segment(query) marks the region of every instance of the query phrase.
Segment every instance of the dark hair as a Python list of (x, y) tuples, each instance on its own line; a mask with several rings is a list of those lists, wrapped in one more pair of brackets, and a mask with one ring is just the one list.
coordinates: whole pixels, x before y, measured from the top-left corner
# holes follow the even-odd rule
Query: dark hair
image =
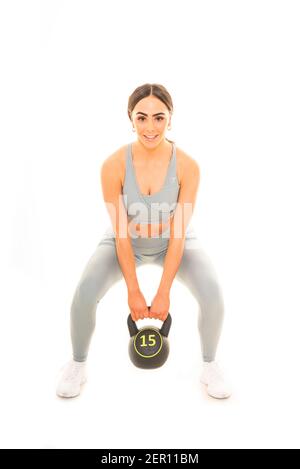
[(154, 96), (163, 102), (167, 107), (172, 115), (173, 109), (173, 104), (171, 96), (165, 87), (162, 85), (154, 83), (152, 84), (147, 83), (136, 88), (130, 96), (128, 100), (128, 113), (129, 119), (131, 119), (131, 115), (134, 108), (139, 101), (144, 98), (150, 96)]

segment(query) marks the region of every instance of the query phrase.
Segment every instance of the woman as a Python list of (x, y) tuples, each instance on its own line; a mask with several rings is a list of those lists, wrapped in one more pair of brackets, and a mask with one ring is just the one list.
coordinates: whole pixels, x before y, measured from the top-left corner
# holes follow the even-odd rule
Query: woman
[[(200, 381), (207, 386), (208, 395), (217, 398), (226, 398), (230, 396), (230, 391), (215, 360), (216, 351), (221, 331), (224, 312), (222, 293), (212, 264), (200, 247), (195, 233), (189, 224), (196, 200), (200, 177), (200, 171), (197, 162), (176, 146), (174, 142), (166, 138), (165, 134), (170, 128), (173, 105), (171, 97), (166, 88), (158, 84), (145, 84), (135, 89), (128, 101), (128, 116), (137, 135), (137, 140), (121, 147), (104, 161), (101, 167), (101, 181), (104, 200), (113, 225), (108, 228), (86, 266), (74, 294), (71, 309), (71, 333), (73, 357), (65, 366), (57, 386), (57, 394), (62, 397), (73, 397), (79, 394), (81, 386), (86, 380), (86, 363), (90, 341), (94, 330), (97, 305), (111, 286), (124, 277), (128, 291), (128, 305), (134, 321), (148, 317), (165, 320), (170, 306), (170, 288), (175, 277), (189, 288), (199, 304), (199, 327), (204, 365)], [(156, 294), (149, 309), (139, 286), (135, 268), (146, 263), (153, 263), (163, 267), (162, 277)]]

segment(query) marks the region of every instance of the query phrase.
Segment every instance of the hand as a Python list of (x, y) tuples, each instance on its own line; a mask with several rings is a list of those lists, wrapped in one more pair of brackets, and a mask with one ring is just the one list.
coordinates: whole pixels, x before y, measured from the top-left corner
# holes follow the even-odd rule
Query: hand
[(141, 291), (139, 290), (138, 290), (134, 292), (128, 292), (128, 305), (130, 309), (132, 318), (135, 321), (148, 317), (149, 317), (149, 310), (147, 304), (143, 295)]
[(159, 319), (163, 321), (165, 321), (167, 317), (169, 312), (170, 302), (169, 293), (167, 293), (157, 292), (151, 304), (151, 307), (149, 312), (149, 316), (150, 318)]

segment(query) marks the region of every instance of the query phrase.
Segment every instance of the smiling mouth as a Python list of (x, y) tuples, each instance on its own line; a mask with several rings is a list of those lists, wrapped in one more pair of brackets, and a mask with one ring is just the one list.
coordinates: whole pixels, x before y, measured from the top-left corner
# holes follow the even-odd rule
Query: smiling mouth
[(144, 136), (147, 140), (152, 141), (157, 138), (158, 135), (153, 136), (149, 136), (145, 135)]

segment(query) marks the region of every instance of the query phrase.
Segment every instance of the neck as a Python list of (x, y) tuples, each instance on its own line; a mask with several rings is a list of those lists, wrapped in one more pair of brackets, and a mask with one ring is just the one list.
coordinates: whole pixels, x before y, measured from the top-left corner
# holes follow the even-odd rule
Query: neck
[(133, 148), (139, 155), (138, 159), (141, 160), (153, 160), (158, 157), (162, 158), (161, 157), (163, 153), (169, 153), (171, 148), (172, 148), (172, 143), (170, 140), (166, 139), (158, 143), (159, 144), (152, 148), (145, 146), (142, 142), (138, 140), (133, 144)]

